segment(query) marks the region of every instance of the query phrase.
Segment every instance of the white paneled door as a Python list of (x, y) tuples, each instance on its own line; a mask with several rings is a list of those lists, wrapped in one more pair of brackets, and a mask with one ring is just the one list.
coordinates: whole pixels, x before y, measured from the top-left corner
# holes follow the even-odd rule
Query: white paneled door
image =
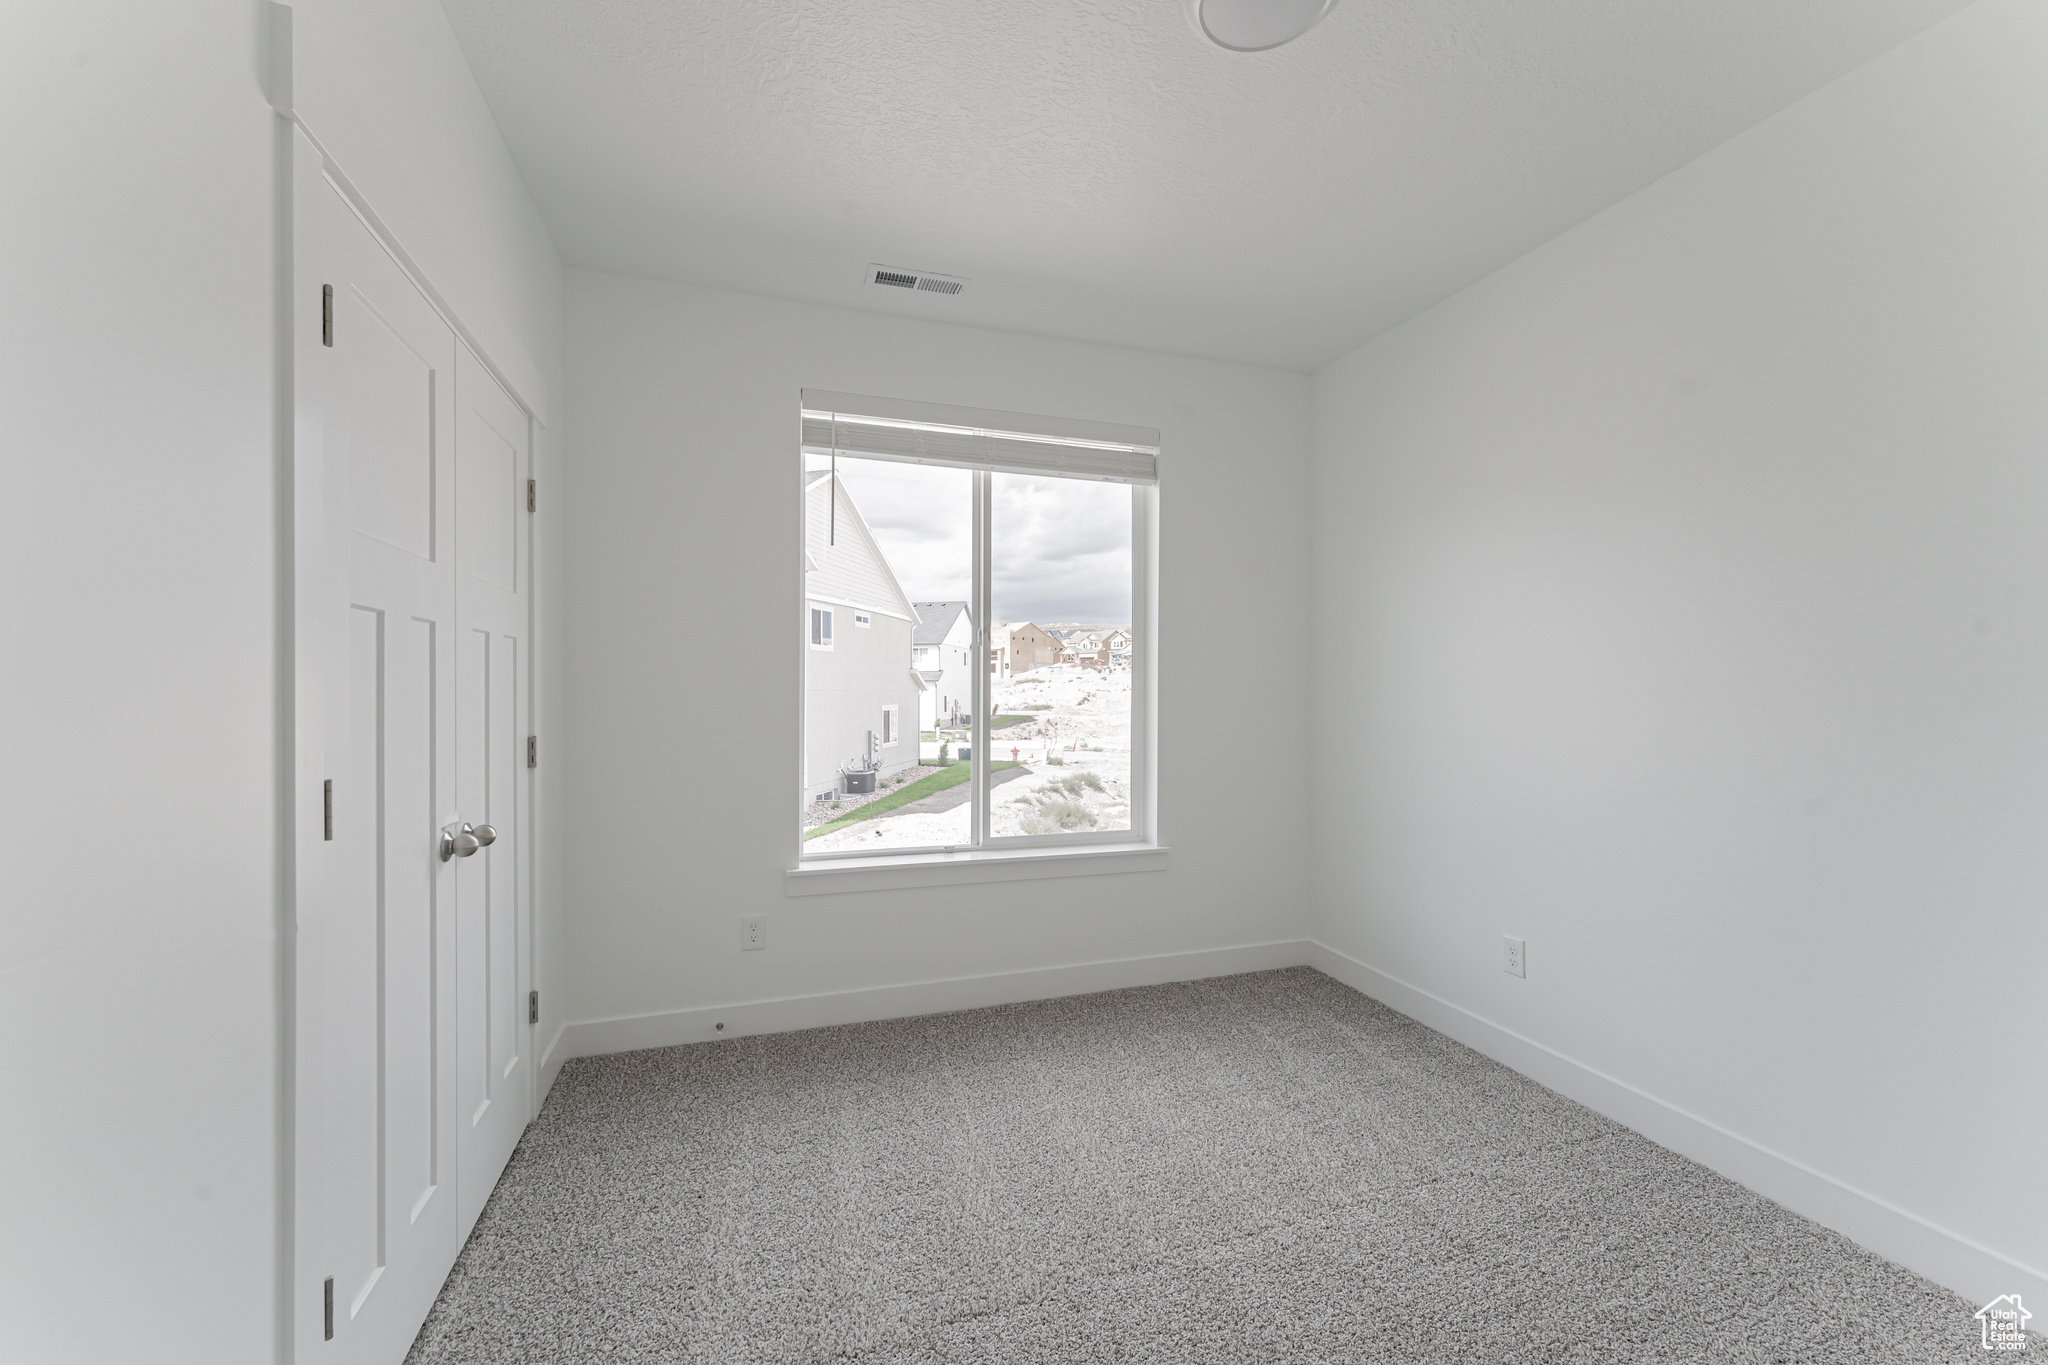
[(527, 842), (524, 757), (527, 420), (322, 172), (318, 154), (301, 140), (293, 164), (294, 548), (298, 819), (295, 868), (294, 1348), (300, 1362), (399, 1365), (530, 1112), (522, 852)]
[(522, 1132), (530, 1111), (525, 959), (527, 886), (524, 874), (526, 692), (528, 499), (528, 418), (465, 348), (458, 355), (456, 437), (456, 635), (457, 798), (465, 820), (489, 825), (494, 841), (460, 869), (456, 937), (460, 1208), (465, 1228), (474, 1222)]

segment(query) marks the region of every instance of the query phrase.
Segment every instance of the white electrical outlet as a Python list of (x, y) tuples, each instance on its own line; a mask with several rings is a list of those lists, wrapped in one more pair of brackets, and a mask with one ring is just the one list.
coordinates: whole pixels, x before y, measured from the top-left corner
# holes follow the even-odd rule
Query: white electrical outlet
[(742, 923), (743, 932), (742, 947), (744, 951), (761, 950), (765, 948), (765, 914), (743, 916)]
[(1503, 937), (1503, 965), (1505, 973), (1526, 978), (1526, 945), (1525, 940), (1513, 937)]

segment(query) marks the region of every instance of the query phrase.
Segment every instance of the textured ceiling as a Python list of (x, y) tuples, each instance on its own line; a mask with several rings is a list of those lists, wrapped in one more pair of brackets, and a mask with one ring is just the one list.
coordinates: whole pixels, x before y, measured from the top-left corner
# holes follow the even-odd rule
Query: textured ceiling
[[(1958, 0), (1348, 0), (1298, 42), (1262, 54), (1228, 54), (1199, 40), (1177, 0), (443, 0), (564, 259), (575, 265), (886, 311), (1306, 370), (1318, 367), (1958, 9)], [(959, 298), (906, 295), (861, 281), (868, 262), (969, 277)]]

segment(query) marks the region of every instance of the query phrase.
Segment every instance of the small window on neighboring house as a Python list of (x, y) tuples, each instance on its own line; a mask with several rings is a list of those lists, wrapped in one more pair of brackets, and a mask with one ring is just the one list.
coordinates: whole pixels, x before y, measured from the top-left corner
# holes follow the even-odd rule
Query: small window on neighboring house
[(832, 621), (833, 613), (830, 609), (814, 608), (811, 611), (811, 629), (810, 642), (813, 648), (828, 649), (832, 648)]
[(884, 707), (882, 712), (881, 743), (885, 746), (891, 746), (897, 743), (897, 728), (898, 706)]
[(870, 624), (870, 618), (868, 614), (855, 613), (853, 619), (857, 627), (868, 627)]

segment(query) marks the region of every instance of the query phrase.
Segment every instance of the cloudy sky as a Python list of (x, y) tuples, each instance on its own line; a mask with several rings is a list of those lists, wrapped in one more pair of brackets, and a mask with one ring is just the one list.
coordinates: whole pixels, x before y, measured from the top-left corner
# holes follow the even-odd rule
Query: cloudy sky
[[(1131, 489), (1124, 484), (998, 474), (992, 490), (992, 609), (996, 619), (1123, 625), (1130, 622), (1131, 558)], [(967, 471), (840, 457), (839, 475), (912, 601), (964, 600), (969, 596), (971, 576), (971, 476)]]

